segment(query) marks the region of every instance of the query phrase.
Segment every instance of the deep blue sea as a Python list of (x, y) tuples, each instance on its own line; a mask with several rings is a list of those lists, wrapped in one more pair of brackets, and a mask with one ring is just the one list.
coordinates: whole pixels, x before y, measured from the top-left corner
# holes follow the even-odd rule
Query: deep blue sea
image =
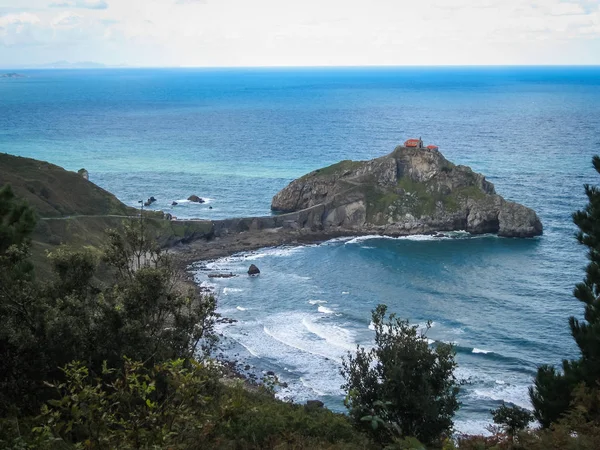
[[(368, 159), (383, 155), (411, 136), (436, 144), (447, 158), (487, 175), (501, 195), (536, 209), (544, 224), (544, 237), (526, 240), (480, 237), (381, 239), (342, 239), (312, 246), (266, 249), (213, 262), (210, 266), (243, 273), (252, 260), (261, 270), (261, 277), (212, 280), (219, 297), (219, 311), (239, 322), (221, 327), (225, 352), (258, 371), (274, 370), (289, 386), (280, 393), (297, 401), (320, 398), (333, 408), (343, 410), (339, 365), (346, 351), (371, 343), (370, 312), (379, 302), (416, 324), (434, 321), (428, 338), (456, 343), (459, 377), (465, 381), (456, 426), (460, 431), (479, 432), (490, 422), (489, 410), (505, 400), (528, 408), (527, 390), (538, 365), (578, 355), (567, 328), (568, 315), (581, 315), (582, 309), (570, 292), (583, 275), (585, 252), (575, 241), (571, 213), (585, 204), (582, 184), (598, 182), (591, 167), (591, 156), (600, 152), (600, 67), (498, 68), (207, 69), (26, 71), (27, 78), (0, 80), (0, 151), (46, 160), (74, 171), (85, 166), (92, 180), (134, 207), (140, 199), (156, 196), (156, 206), (181, 218), (215, 218), (269, 214), (271, 197), (293, 179), (309, 171), (345, 159)], [(186, 198), (193, 193), (210, 200), (204, 206), (184, 202), (171, 208), (172, 201)], [(208, 283), (205, 270), (197, 272), (198, 283)]]

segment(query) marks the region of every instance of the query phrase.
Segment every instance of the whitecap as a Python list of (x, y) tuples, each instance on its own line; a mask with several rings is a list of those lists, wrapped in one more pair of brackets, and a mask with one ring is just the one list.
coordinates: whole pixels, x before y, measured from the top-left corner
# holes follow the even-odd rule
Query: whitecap
[(325, 314), (332, 314), (334, 311), (329, 308), (323, 306), (319, 306), (318, 308), (318, 312)]
[(493, 352), (489, 350), (487, 350), (477, 348), (473, 348), (472, 353), (477, 354), (488, 354)]
[(240, 306), (237, 306), (236, 309), (240, 311), (245, 311), (248, 309)]
[(234, 288), (226, 287), (224, 288), (223, 288), (222, 292), (224, 295), (228, 295), (228, 293), (234, 293), (243, 292), (243, 289), (238, 288)]
[(354, 238), (350, 236), (348, 237), (343, 237), (333, 238), (322, 243), (321, 245), (334, 244), (350, 241), (350, 240), (354, 239)]
[(279, 247), (263, 249), (262, 251), (258, 252), (253, 252), (242, 256), (242, 260), (250, 261), (260, 259), (266, 257), (285, 257), (290, 256), (302, 250), (304, 247), (300, 246), (298, 247)]
[(303, 377), (300, 377), (299, 380), (304, 387), (311, 390), (312, 391), (317, 395), (320, 396), (325, 396), (327, 393), (316, 389), (316, 388), (312, 386), (308, 383), (306, 381)]
[(214, 199), (206, 197), (200, 197), (205, 201), (201, 203), (199, 202), (193, 202), (187, 199), (174, 200), (179, 204), (185, 204), (202, 205), (209, 204), (214, 201)]
[(364, 236), (359, 236), (351, 239), (345, 242), (345, 245), (352, 244), (357, 244), (368, 240), (375, 239), (380, 239), (383, 237), (380, 235), (368, 235)]
[(312, 305), (319, 304), (324, 304), (328, 302), (325, 300), (309, 300), (308, 303)]
[(347, 291), (342, 291), (341, 294), (344, 295), (348, 295), (351, 293)]
[(323, 324), (315, 321), (308, 317), (304, 317), (301, 322), (309, 332), (317, 336), (333, 346), (346, 350), (356, 350), (356, 344), (353, 336), (349, 329), (334, 325)]
[(246, 344), (239, 339), (229, 336), (229, 339), (231, 339), (243, 347), (253, 356), (259, 358), (261, 357), (258, 351), (257, 351)]
[(241, 265), (247, 261), (250, 261), (272, 256), (279, 257), (287, 257), (305, 249), (308, 246), (282, 246), (280, 247), (266, 247), (256, 251), (235, 253), (237, 254), (220, 258), (204, 263), (205, 270), (230, 270), (231, 266), (237, 264)]
[(497, 384), (493, 387), (488, 389), (482, 388), (473, 390), (473, 393), (476, 397), (498, 401), (502, 401), (514, 404), (521, 407), (531, 410), (532, 408), (529, 396), (529, 385), (514, 385), (506, 383), (504, 384)]
[(265, 326), (263, 328), (263, 332), (272, 339), (293, 349), (316, 356), (341, 363), (342, 359), (342, 355), (337, 351), (335, 355), (331, 354), (331, 348), (327, 348), (314, 341), (303, 340), (302, 336), (298, 336), (296, 329), (291, 329), (289, 327), (284, 331), (280, 329), (271, 329)]
[(454, 427), (457, 433), (461, 434), (476, 435), (491, 436), (491, 433), (488, 429), (490, 422), (489, 420), (455, 420)]

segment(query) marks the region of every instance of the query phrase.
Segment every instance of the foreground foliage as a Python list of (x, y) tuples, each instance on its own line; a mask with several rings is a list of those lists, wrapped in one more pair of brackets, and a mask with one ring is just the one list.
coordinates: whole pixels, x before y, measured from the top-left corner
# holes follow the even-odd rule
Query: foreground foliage
[[(576, 286), (575, 297), (585, 305), (584, 320), (570, 318), (571, 332), (582, 353), (580, 359), (563, 362), (562, 372), (549, 365), (540, 368), (530, 394), (541, 429), (526, 429), (532, 416), (520, 407), (503, 405), (493, 412), (495, 427), (491, 436), (451, 436), (453, 416), (459, 406), (453, 346), (441, 343), (430, 346), (424, 333), (390, 313), (383, 304), (374, 310), (375, 348), (360, 348), (342, 362), (349, 418), (322, 408), (289, 404), (275, 399), (269, 386), (249, 386), (238, 380), (226, 379), (227, 372), (207, 354), (214, 343), (215, 299), (201, 296), (179, 283), (168, 258), (145, 228), (141, 217), (107, 233), (104, 250), (59, 248), (48, 255), (55, 276), (52, 280), (37, 281), (29, 256), (31, 232), (35, 226), (35, 213), (6, 187), (0, 189), (0, 415), (0, 448), (15, 449), (148, 449), (326, 449), (372, 449), (563, 450), (598, 450), (600, 438), (600, 212), (600, 189), (586, 186), (589, 204), (573, 218), (580, 230), (578, 240), (588, 248), (590, 261), (584, 282)], [(111, 283), (99, 283), (98, 270), (110, 275)], [(600, 158), (594, 157), (594, 166), (600, 174)]]
[[(546, 428), (560, 420), (569, 411), (576, 390), (582, 385), (587, 389), (594, 391), (599, 390), (600, 376), (600, 189), (596, 186), (585, 185), (585, 192), (588, 198), (588, 203), (584, 209), (573, 213), (573, 220), (579, 229), (577, 240), (587, 248), (589, 261), (584, 281), (575, 287), (574, 297), (584, 304), (584, 321), (570, 316), (569, 323), (571, 333), (581, 353), (580, 359), (575, 360), (563, 360), (561, 373), (553, 366), (548, 365), (540, 367), (533, 387), (529, 391), (536, 419)], [(586, 422), (600, 419), (600, 409), (593, 407), (587, 411)], [(600, 157), (596, 156), (592, 160), (596, 172), (600, 173)]]
[(193, 448), (253, 449), (272, 448), (368, 448), (368, 440), (354, 429), (346, 417), (321, 408), (312, 409), (277, 401), (270, 390), (259, 386), (251, 390), (240, 384), (229, 385), (222, 382), (224, 371), (207, 355), (214, 343), (215, 299), (211, 296), (200, 296), (179, 281), (168, 257), (145, 228), (143, 218), (124, 223), (120, 229), (107, 231), (103, 252), (90, 248), (59, 248), (48, 255), (55, 276), (49, 280), (36, 280), (33, 267), (29, 261), (30, 236), (35, 224), (35, 215), (29, 207), (16, 199), (9, 187), (0, 189), (0, 416), (0, 447), (13, 449), (130, 448), (184, 449)]
[(457, 398), (459, 387), (453, 372), (456, 367), (452, 345), (441, 343), (431, 348), (424, 333), (420, 333), (417, 326), (413, 326), (391, 314), (387, 316), (386, 305), (379, 305), (373, 312), (372, 316), (375, 332), (375, 347), (370, 350), (359, 347), (355, 355), (350, 354), (344, 361), (342, 371), (346, 381), (343, 387), (347, 393), (346, 404), (355, 423), (371, 433), (379, 442), (388, 443), (398, 438), (413, 437), (426, 444), (435, 444), (451, 434), (453, 423), (452, 418), (459, 406)]

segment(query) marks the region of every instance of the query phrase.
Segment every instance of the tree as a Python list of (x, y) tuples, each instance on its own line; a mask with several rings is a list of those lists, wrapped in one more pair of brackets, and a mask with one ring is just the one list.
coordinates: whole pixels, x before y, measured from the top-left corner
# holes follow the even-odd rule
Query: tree
[(527, 410), (516, 405), (509, 407), (503, 402), (500, 407), (492, 411), (493, 422), (501, 426), (506, 433), (507, 433), (513, 440), (517, 433), (525, 429), (533, 419), (533, 415)]
[(35, 395), (27, 391), (26, 385), (20, 377), (21, 363), (37, 369), (39, 362), (29, 358), (33, 355), (21, 351), (22, 347), (33, 340), (37, 328), (32, 306), (36, 300), (33, 282), (34, 277), (33, 266), (29, 261), (30, 235), (35, 226), (35, 216), (33, 210), (15, 196), (9, 184), (0, 188), (0, 359), (0, 416), (11, 407), (10, 398), (20, 398), (26, 401)]
[[(179, 283), (171, 261), (144, 229), (142, 219), (123, 224), (123, 230), (109, 230), (106, 249), (75, 249), (60, 247), (48, 254), (55, 276), (51, 281), (35, 282), (33, 269), (28, 259), (31, 233), (34, 225), (33, 212), (24, 204), (16, 200), (9, 187), (0, 190), (0, 316), (2, 320), (0, 331), (0, 417), (19, 410), (21, 414), (35, 414), (42, 403), (54, 394), (44, 384), (49, 381), (62, 381), (65, 373), (59, 369), (74, 360), (81, 361), (93, 375), (101, 374), (103, 363), (122, 371), (124, 356), (143, 362), (148, 367), (168, 360), (189, 359), (214, 342), (215, 300), (213, 296), (202, 296), (185, 284)], [(98, 264), (101, 259), (105, 263), (104, 283), (99, 282)]]
[(10, 185), (6, 185), (0, 188), (0, 254), (5, 254), (10, 247), (15, 246), (19, 247), (29, 242), (30, 235), (35, 226), (35, 216), (33, 211), (25, 202), (17, 200)]
[[(591, 389), (597, 389), (600, 378), (600, 189), (596, 186), (584, 185), (588, 203), (583, 209), (573, 213), (573, 220), (579, 229), (576, 236), (579, 243), (587, 247), (589, 262), (586, 269), (586, 275), (583, 282), (576, 285), (574, 292), (575, 298), (584, 304), (584, 312), (583, 321), (571, 316), (569, 322), (571, 333), (581, 353), (578, 360), (563, 360), (561, 372), (553, 367), (546, 365), (539, 368), (534, 384), (530, 389), (530, 395), (534, 410), (534, 417), (546, 428), (560, 419), (568, 410), (573, 399), (573, 392), (581, 384)], [(600, 157), (594, 156), (592, 161), (596, 172), (600, 173)], [(600, 411), (592, 408), (587, 414), (598, 416)]]
[(375, 347), (369, 350), (358, 346), (356, 354), (344, 358), (341, 373), (346, 378), (343, 387), (347, 391), (346, 405), (352, 418), (357, 425), (365, 428), (381, 442), (388, 442), (401, 437), (415, 437), (425, 444), (436, 443), (453, 429), (452, 417), (460, 405), (457, 399), (459, 389), (453, 372), (456, 367), (455, 353), (451, 345), (442, 342), (430, 347), (424, 332), (420, 333), (417, 326), (411, 326), (408, 321), (399, 319), (393, 313), (386, 318), (387, 309), (386, 305), (380, 305), (371, 313), (375, 331)]

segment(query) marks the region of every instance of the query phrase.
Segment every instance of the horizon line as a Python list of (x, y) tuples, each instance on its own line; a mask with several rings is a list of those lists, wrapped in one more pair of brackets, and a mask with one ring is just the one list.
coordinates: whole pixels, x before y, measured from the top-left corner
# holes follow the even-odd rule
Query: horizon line
[[(354, 65), (254, 65), (246, 66), (192, 65), (126, 65), (122, 64), (114, 65), (86, 61), (70, 63), (75, 67), (51, 67), (52, 63), (46, 63), (34, 65), (27, 65), (27, 64), (12, 66), (8, 65), (4, 66), (0, 66), (0, 70), (78, 70), (131, 69), (337, 69), (352, 68), (356, 69), (363, 68), (503, 68), (532, 68), (536, 67), (543, 68), (568, 67), (591, 68), (600, 68), (600, 64), (485, 64), (380, 64)], [(95, 65), (98, 67), (76, 67), (77, 64), (86, 64)]]

